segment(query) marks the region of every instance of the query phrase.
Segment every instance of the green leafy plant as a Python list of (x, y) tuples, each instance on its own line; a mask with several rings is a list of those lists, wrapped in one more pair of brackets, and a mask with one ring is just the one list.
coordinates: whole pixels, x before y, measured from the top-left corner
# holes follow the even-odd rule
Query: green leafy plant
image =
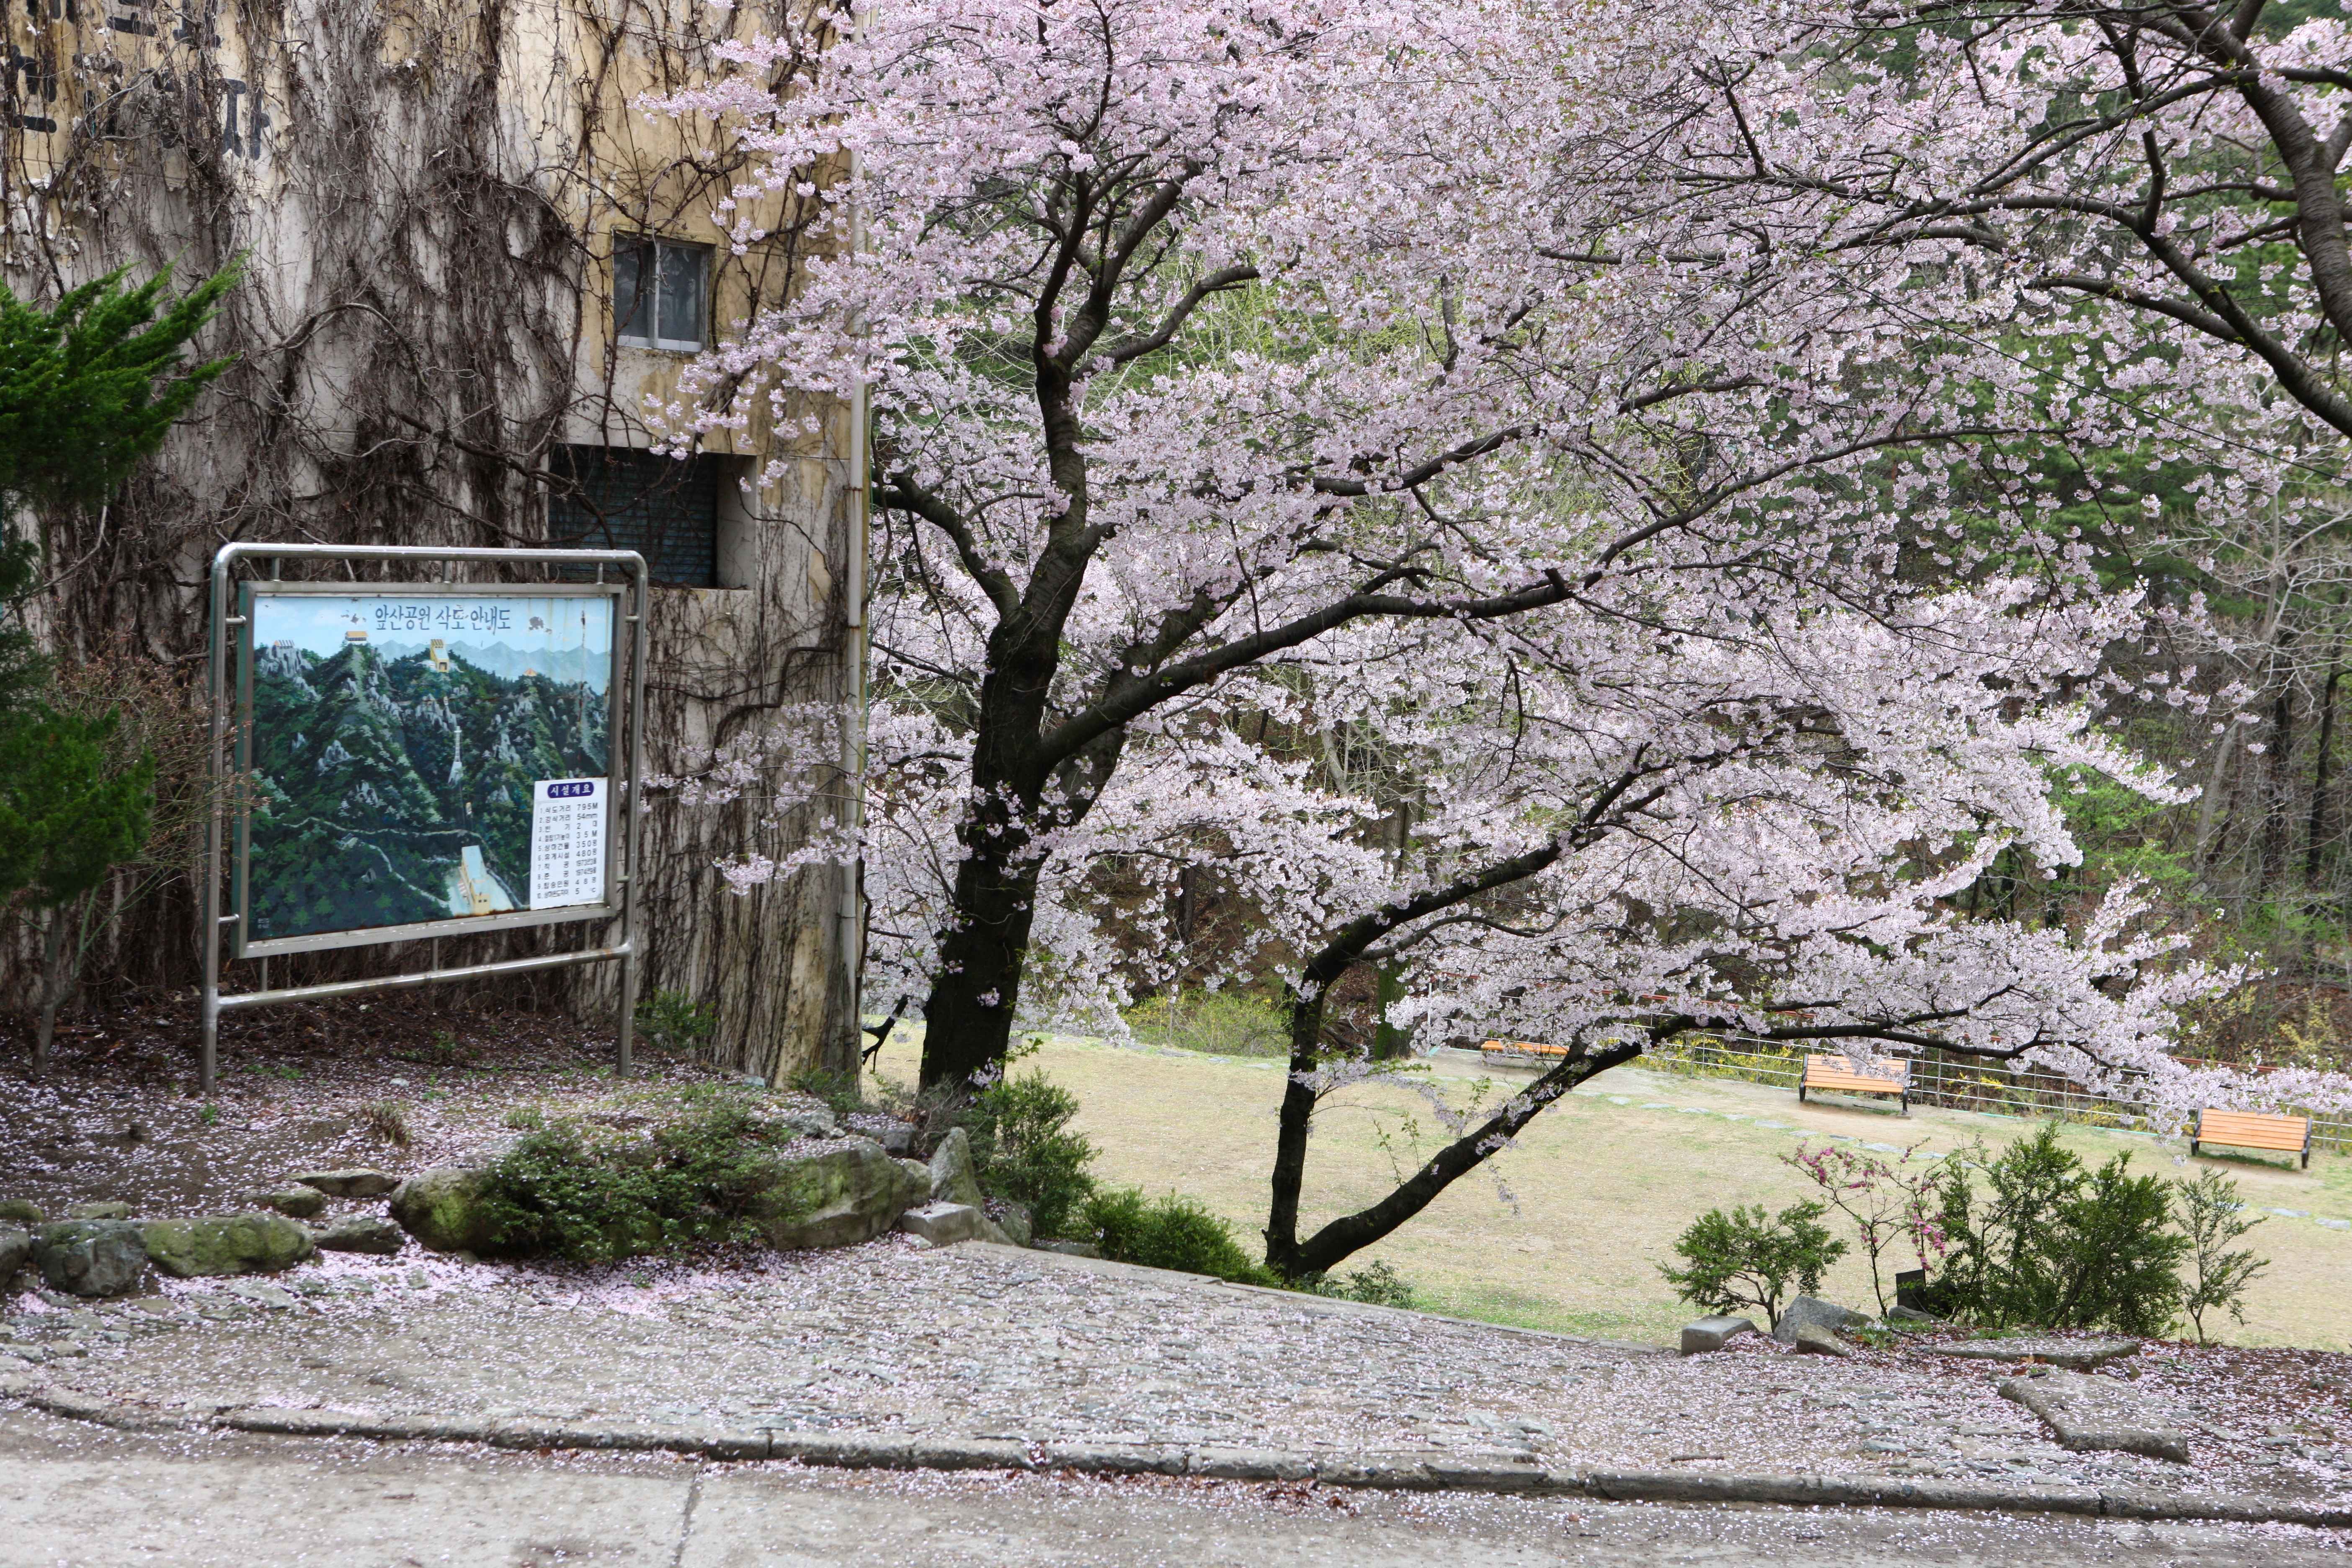
[(1683, 1300), (1714, 1312), (1732, 1312), (1748, 1306), (1761, 1309), (1769, 1326), (1776, 1326), (1783, 1305), (1795, 1295), (1814, 1293), (1829, 1269), (1848, 1247), (1818, 1222), (1828, 1210), (1821, 1201), (1807, 1201), (1789, 1206), (1773, 1217), (1760, 1205), (1709, 1210), (1684, 1231), (1675, 1246), (1685, 1265), (1681, 1269), (1661, 1265), (1661, 1271)]
[(1252, 1260), (1237, 1243), (1228, 1223), (1192, 1199), (1171, 1193), (1151, 1200), (1137, 1188), (1124, 1188), (1096, 1192), (1085, 1202), (1084, 1221), (1091, 1238), (1106, 1258), (1144, 1266), (1207, 1275), (1244, 1283), (1275, 1286), (1280, 1283), (1264, 1266)]
[(514, 1256), (551, 1255), (575, 1261), (596, 1262), (720, 1241), (758, 1239), (747, 1215), (752, 1203), (773, 1182), (772, 1146), (791, 1134), (757, 1121), (740, 1104), (721, 1104), (657, 1130), (646, 1141), (593, 1140), (581, 1125), (553, 1122), (530, 1133), (489, 1168), (482, 1196), (495, 1251)]
[(1027, 1205), (1037, 1235), (1066, 1237), (1078, 1222), (1096, 1184), (1087, 1169), (1096, 1152), (1089, 1140), (1068, 1128), (1079, 1107), (1075, 1095), (1037, 1073), (1003, 1079), (975, 1097), (961, 1120), (971, 1141), (977, 1178), (986, 1193)]
[[(188, 365), (184, 352), (237, 279), (233, 267), (172, 300), (170, 270), (127, 289), (121, 270), (63, 294), (53, 307), (29, 305), (0, 288), (0, 516), (100, 504), (118, 489), (230, 361)], [(49, 670), (25, 623), (23, 607), (39, 576), (39, 550), (32, 541), (9, 539), (0, 522), (0, 904), (18, 900), (44, 916), (34, 1068), (37, 1076), (47, 1068), (57, 1012), (79, 966), (81, 910), (115, 866), (131, 858), (150, 838), (155, 795), (154, 759), (143, 750), (121, 756), (114, 711), (83, 711), (48, 700)]]
[(715, 1011), (684, 993), (672, 990), (656, 990), (638, 1001), (634, 1016), (635, 1031), (649, 1048), (664, 1054), (692, 1057), (706, 1047), (716, 1027)]
[(2180, 1226), (2188, 1242), (2188, 1276), (2179, 1302), (2201, 1343), (2207, 1342), (2206, 1315), (2226, 1310), (2234, 1322), (2244, 1322), (2243, 1296), (2251, 1282), (2267, 1269), (2269, 1264), (2252, 1250), (2232, 1246), (2263, 1220), (2250, 1217), (2235, 1181), (2210, 1170), (2194, 1180), (2176, 1184)]
[(1127, 1011), (1126, 1020), (1138, 1037), (1149, 1042), (1224, 1055), (1275, 1058), (1287, 1054), (1288, 1036), (1285, 1014), (1277, 1003), (1249, 990), (1194, 990), (1153, 997)]
[(1929, 1297), (1937, 1310), (1990, 1327), (2097, 1329), (2139, 1335), (2160, 1335), (2174, 1321), (2181, 1301), (2180, 1265), (2189, 1247), (2189, 1238), (2172, 1229), (2170, 1196), (2159, 1177), (2129, 1175), (2127, 1154), (2118, 1154), (2093, 1172), (2058, 1142), (2056, 1125), (2049, 1124), (1989, 1160), (1981, 1145), (1945, 1162), (1937, 1173), (1940, 1225), (1951, 1248)]
[(1416, 1290), (1405, 1278), (1384, 1261), (1374, 1261), (1340, 1278), (1319, 1274), (1303, 1279), (1297, 1283), (1314, 1294), (1375, 1305), (1412, 1310), (1417, 1303)]
[(518, 1131), (537, 1131), (546, 1127), (545, 1112), (538, 1106), (523, 1106), (509, 1110), (503, 1119), (504, 1127)]
[(362, 1127), (376, 1137), (396, 1147), (406, 1147), (412, 1142), (412, 1135), (404, 1108), (397, 1101), (381, 1100), (369, 1103), (362, 1109), (359, 1119)]

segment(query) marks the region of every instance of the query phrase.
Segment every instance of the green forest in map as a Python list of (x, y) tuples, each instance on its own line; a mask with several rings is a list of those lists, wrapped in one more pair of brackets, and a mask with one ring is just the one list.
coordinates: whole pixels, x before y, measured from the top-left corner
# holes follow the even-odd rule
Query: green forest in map
[[(551, 670), (528, 669), (507, 649), (441, 648), (404, 653), (356, 640), (328, 657), (287, 643), (259, 648), (253, 668), (253, 805), (247, 918), (252, 940), (411, 923), (528, 907), (533, 784), (540, 780), (606, 774), (610, 720), (600, 679), (592, 689), (582, 653), (557, 657)], [(509, 666), (509, 674), (486, 669), (468, 656)]]

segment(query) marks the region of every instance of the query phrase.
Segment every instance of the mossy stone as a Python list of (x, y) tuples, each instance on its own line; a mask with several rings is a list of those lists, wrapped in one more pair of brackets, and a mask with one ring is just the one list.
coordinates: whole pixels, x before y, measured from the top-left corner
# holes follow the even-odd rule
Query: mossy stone
[(309, 1228), (279, 1215), (254, 1212), (231, 1215), (152, 1221), (141, 1228), (149, 1257), (161, 1269), (180, 1278), (277, 1272), (312, 1257), (316, 1247)]
[(0, 1199), (0, 1224), (13, 1225), (30, 1230), (40, 1226), (45, 1221), (44, 1214), (37, 1205), (26, 1199)]
[(888, 1231), (904, 1211), (929, 1199), (929, 1172), (924, 1167), (894, 1161), (877, 1143), (864, 1140), (809, 1158), (776, 1162), (772, 1181), (751, 1205), (751, 1216), (771, 1245), (783, 1250), (839, 1247), (869, 1240)]
[(428, 1249), (444, 1252), (470, 1251), (480, 1255), (493, 1250), (492, 1223), (487, 1201), (490, 1173), (476, 1167), (445, 1166), (424, 1171), (404, 1181), (390, 1197), (391, 1216)]

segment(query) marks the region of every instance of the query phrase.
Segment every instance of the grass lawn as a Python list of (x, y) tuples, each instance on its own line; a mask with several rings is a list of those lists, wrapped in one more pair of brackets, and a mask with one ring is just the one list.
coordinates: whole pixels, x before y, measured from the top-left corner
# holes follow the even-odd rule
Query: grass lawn
[[(1920, 1108), (1907, 1121), (1884, 1110), (1798, 1102), (1790, 1090), (1621, 1068), (1546, 1112), (1486, 1170), (1464, 1179), (1394, 1237), (1349, 1263), (1383, 1258), (1412, 1282), (1432, 1309), (1491, 1321), (1664, 1343), (1691, 1316), (1657, 1274), (1681, 1229), (1706, 1208), (1759, 1202), (1776, 1209), (1810, 1194), (1811, 1184), (1780, 1161), (1805, 1135), (1843, 1134), (1870, 1142), (1951, 1152), (1979, 1136), (1995, 1147), (2032, 1129), (2018, 1119)], [(1276, 1062), (1057, 1037), (1015, 1070), (1042, 1071), (1080, 1097), (1079, 1126), (1098, 1146), (1097, 1170), (1107, 1180), (1193, 1195), (1230, 1219), (1249, 1245), (1263, 1227), (1282, 1069)], [(2251, 1158), (2174, 1163), (2186, 1150), (2141, 1136), (2070, 1125), (2063, 1140), (2092, 1163), (2127, 1150), (2135, 1170), (2184, 1175), (2208, 1164), (2229, 1171), (2254, 1208), (2304, 1211), (2301, 1216), (2272, 1215), (2247, 1238), (2272, 1266), (2249, 1292), (2246, 1323), (2220, 1325), (2231, 1342), (2352, 1350), (2352, 1157), (2315, 1153), (2310, 1173)], [(1322, 1110), (1308, 1162), (1307, 1226), (1379, 1198), (1443, 1130), (1415, 1089), (1389, 1086), (1350, 1089)], [(1852, 1257), (1832, 1276), (1827, 1294), (1864, 1310), (1874, 1306), (1866, 1266)], [(1436, 1065), (1426, 1082), (1458, 1105), (1478, 1090), (1478, 1068)], [(919, 1032), (894, 1037), (880, 1070), (905, 1082), (915, 1078)]]

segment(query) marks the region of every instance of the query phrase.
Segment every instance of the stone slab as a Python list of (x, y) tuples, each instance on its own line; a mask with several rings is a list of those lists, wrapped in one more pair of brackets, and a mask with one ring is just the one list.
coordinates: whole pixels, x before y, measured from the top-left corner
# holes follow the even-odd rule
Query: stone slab
[(1741, 1334), (1754, 1334), (1759, 1332), (1757, 1326), (1748, 1318), (1719, 1315), (1702, 1318), (1685, 1326), (1680, 1331), (1679, 1351), (1685, 1356), (1720, 1351), (1729, 1340)]
[(2000, 1363), (2037, 1362), (2077, 1371), (2089, 1370), (2139, 1352), (2140, 1342), (2130, 1339), (2070, 1340), (2017, 1338), (1957, 1342), (1923, 1347), (1931, 1353), (1961, 1359)]
[(2062, 1373), (2005, 1380), (1998, 1387), (2001, 1395), (2030, 1409), (2050, 1427), (2063, 1447), (2074, 1452), (2112, 1451), (2131, 1453), (2186, 1464), (2189, 1458), (2187, 1432), (2168, 1424), (2164, 1415), (2131, 1384), (2115, 1379), (2074, 1373)]

